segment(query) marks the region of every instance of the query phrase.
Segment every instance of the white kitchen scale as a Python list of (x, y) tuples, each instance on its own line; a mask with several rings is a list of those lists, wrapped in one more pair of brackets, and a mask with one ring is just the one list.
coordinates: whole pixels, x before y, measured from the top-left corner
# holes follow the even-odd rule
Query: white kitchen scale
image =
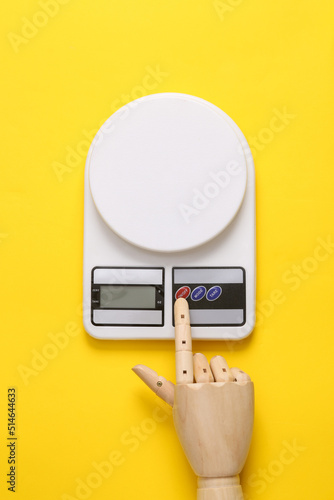
[(189, 303), (193, 339), (242, 339), (252, 331), (255, 319), (255, 194), (254, 167), (250, 148), (238, 127), (223, 111), (205, 100), (185, 94), (165, 93), (140, 98), (118, 110), (101, 128), (94, 139), (88, 154), (85, 175), (84, 257), (84, 327), (89, 334), (100, 339), (174, 339), (173, 303), (179, 297), (184, 297)]

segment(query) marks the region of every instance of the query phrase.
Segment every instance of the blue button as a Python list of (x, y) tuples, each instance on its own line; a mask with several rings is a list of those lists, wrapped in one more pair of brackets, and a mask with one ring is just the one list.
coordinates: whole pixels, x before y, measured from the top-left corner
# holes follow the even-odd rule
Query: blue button
[(222, 293), (222, 288), (219, 286), (215, 286), (213, 287), (212, 287), (208, 290), (207, 295), (206, 297), (208, 301), (214, 301), (218, 299)]
[(191, 299), (194, 301), (198, 301), (202, 299), (205, 296), (206, 292), (206, 288), (203, 286), (198, 286), (192, 291), (191, 295)]

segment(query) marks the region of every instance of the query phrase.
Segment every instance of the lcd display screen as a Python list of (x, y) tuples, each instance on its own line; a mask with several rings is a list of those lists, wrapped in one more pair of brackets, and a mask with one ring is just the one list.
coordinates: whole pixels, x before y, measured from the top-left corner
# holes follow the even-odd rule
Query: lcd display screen
[(155, 286), (145, 285), (100, 285), (100, 308), (125, 309), (155, 309)]

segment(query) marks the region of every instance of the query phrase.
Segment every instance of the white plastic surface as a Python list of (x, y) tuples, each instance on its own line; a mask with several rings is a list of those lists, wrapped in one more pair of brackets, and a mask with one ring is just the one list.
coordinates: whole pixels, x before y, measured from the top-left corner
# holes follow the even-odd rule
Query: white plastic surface
[(124, 120), (116, 113), (108, 124), (116, 130), (110, 135), (105, 137), (93, 148), (89, 170), (89, 181), (92, 196), (97, 209), (104, 220), (113, 231), (130, 243), (152, 251), (165, 252), (188, 250), (209, 241), (226, 228), (238, 211), (245, 193), (247, 178), (246, 160), (242, 155), (235, 156), (241, 147), (240, 139), (225, 118), (210, 104), (185, 95), (166, 94), (157, 99), (141, 99)]

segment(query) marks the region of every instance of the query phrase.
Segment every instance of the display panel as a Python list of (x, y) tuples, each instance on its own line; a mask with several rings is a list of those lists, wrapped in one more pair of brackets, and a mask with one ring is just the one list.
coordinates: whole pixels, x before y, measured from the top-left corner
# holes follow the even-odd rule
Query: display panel
[(156, 291), (155, 286), (129, 285), (100, 285), (100, 308), (125, 309), (155, 309), (155, 293)]

